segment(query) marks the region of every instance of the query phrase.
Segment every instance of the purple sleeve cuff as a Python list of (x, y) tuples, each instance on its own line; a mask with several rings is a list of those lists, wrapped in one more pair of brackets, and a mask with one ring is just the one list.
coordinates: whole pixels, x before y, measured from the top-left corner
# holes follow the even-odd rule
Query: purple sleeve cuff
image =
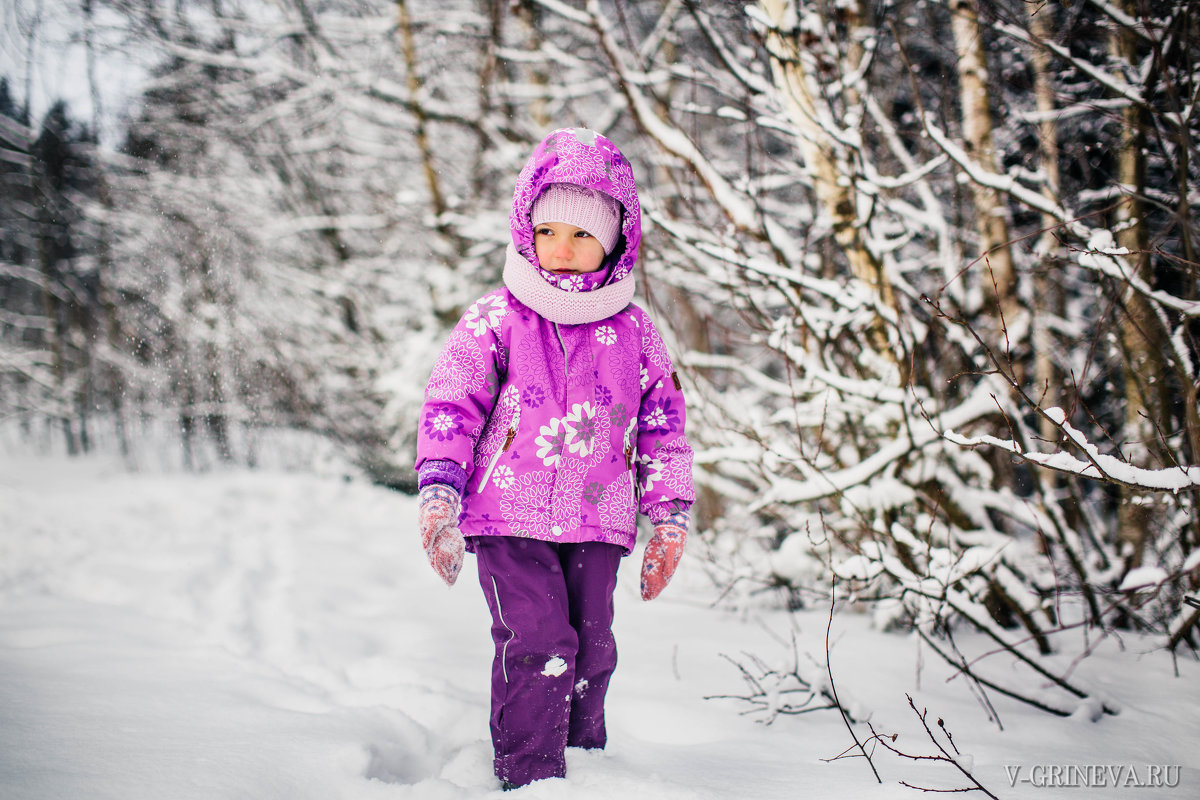
[(422, 488), (429, 484), (437, 483), (452, 487), (461, 495), (465, 488), (468, 478), (467, 472), (455, 462), (447, 460), (432, 459), (424, 462), (418, 472), (418, 486)]
[(669, 501), (651, 504), (646, 507), (646, 515), (655, 526), (665, 521), (672, 515), (679, 512), (687, 512), (693, 504), (689, 501), (676, 499)]

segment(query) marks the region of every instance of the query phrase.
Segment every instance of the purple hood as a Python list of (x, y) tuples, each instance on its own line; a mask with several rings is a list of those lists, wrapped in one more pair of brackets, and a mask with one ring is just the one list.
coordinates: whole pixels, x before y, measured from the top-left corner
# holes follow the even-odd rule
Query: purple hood
[(547, 185), (555, 183), (571, 183), (602, 192), (616, 199), (623, 209), (620, 239), (606, 259), (607, 276), (602, 284), (609, 285), (632, 278), (641, 240), (641, 212), (632, 168), (629, 162), (609, 139), (591, 130), (579, 128), (554, 130), (535, 149), (517, 178), (509, 221), (514, 247), (529, 263), (537, 266), (530, 213), (533, 203)]

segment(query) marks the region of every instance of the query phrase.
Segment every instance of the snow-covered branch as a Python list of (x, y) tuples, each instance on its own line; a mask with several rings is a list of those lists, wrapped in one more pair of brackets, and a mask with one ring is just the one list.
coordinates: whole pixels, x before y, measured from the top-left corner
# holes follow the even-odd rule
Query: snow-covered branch
[(965, 436), (949, 429), (944, 434), (948, 440), (960, 445), (970, 447), (985, 445), (999, 448), (1028, 463), (1067, 474), (1158, 492), (1176, 492), (1200, 489), (1200, 466), (1184, 466), (1156, 469), (1149, 469), (1138, 467), (1121, 458), (1100, 452), (1099, 448), (1066, 421), (1061, 409), (1053, 408), (1046, 410), (1063, 432), (1065, 438), (1088, 455), (1086, 460), (1080, 459), (1065, 451), (1043, 452), (1024, 448), (1018, 442), (987, 435)]

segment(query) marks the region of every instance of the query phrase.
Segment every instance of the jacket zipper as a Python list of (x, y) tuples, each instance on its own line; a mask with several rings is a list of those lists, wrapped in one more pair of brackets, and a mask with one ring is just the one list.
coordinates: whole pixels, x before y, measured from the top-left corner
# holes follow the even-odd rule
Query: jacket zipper
[(624, 450), (626, 470), (631, 472), (631, 500), (636, 510), (638, 500), (638, 490), (636, 470), (634, 468), (636, 460), (636, 451), (633, 441), (633, 436), (637, 426), (637, 418), (636, 414), (630, 421), (625, 430), (624, 435)]
[(520, 419), (520, 405), (518, 404), (515, 409), (513, 418), (502, 446), (493, 456), (488, 467), (478, 485), (477, 489), (477, 493), (482, 493), (487, 485), (493, 471), (502, 455), (509, 450), (512, 445), (517, 433)]
[(569, 391), (569, 387), (570, 381), (568, 359), (564, 340), (562, 339), (560, 328), (558, 323), (554, 323), (554, 328), (558, 342), (562, 351), (564, 360), (563, 362), (564, 370), (564, 409)]

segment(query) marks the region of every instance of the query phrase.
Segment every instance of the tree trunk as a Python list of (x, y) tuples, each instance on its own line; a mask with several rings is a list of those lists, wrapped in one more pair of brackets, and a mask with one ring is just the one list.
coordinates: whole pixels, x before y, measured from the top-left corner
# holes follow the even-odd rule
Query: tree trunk
[(421, 99), (421, 81), (417, 70), (418, 62), (412, 21), (407, 4), (407, 0), (396, 0), (396, 5), (401, 48), (403, 56), (412, 113), (414, 118), (416, 144), (421, 155), (422, 167), (430, 197), (431, 207), (440, 230), (444, 223), (442, 219), (446, 206), (429, 140), (428, 117), (424, 110)]
[[(992, 139), (993, 121), (990, 106), (989, 77), (976, 0), (950, 0), (952, 28), (956, 49), (964, 145), (968, 155), (990, 172), (999, 172)], [(977, 184), (971, 186), (976, 215), (981, 254), (986, 272), (984, 278), (985, 292), (990, 289), (1001, 326), (1006, 327), (1014, 320), (1019, 308), (1016, 295), (1016, 281), (1011, 251), (1007, 208), (1001, 196), (993, 189)]]
[[(1051, 321), (1064, 317), (1065, 309), (1061, 278), (1064, 262), (1058, 235), (1057, 220), (1048, 212), (1042, 214), (1043, 232), (1037, 244), (1037, 251), (1042, 261), (1034, 273), (1033, 336), (1035, 385), (1031, 395), (1039, 400), (1043, 408), (1062, 407), (1064, 377), (1055, 354), (1055, 343), (1051, 328)], [(1058, 205), (1060, 194), (1059, 157), (1060, 153), (1057, 123), (1052, 114), (1057, 106), (1051, 81), (1051, 59), (1048, 51), (1040, 43), (1052, 41), (1051, 6), (1028, 4), (1027, 9), (1034, 45), (1031, 50), (1036, 104), (1040, 116), (1039, 129), (1039, 145), (1041, 168), (1045, 178), (1042, 193)], [(1039, 417), (1039, 433), (1046, 442), (1056, 442), (1059, 436), (1059, 428), (1047, 417)], [(1050, 470), (1040, 470), (1039, 474), (1047, 490), (1060, 482), (1058, 474)]]
[[(1124, 314), (1121, 324), (1121, 343), (1124, 356), (1125, 423), (1123, 433), (1124, 456), (1139, 467), (1162, 466), (1156, 426), (1164, 422), (1167, 407), (1165, 345), (1162, 325), (1153, 308), (1142, 294), (1126, 285), (1121, 298)], [(1143, 199), (1145, 195), (1146, 161), (1143, 151), (1147, 121), (1143, 107), (1132, 103), (1122, 109), (1122, 133), (1118, 159), (1119, 182), (1126, 195), (1116, 213), (1117, 244), (1129, 253), (1124, 257), (1133, 278), (1147, 285), (1154, 285)], [(1119, 512), (1119, 536), (1127, 566), (1131, 568), (1141, 564), (1151, 527), (1151, 504), (1143, 491), (1123, 487)], [(1128, 77), (1136, 80), (1138, 59), (1135, 33), (1119, 25), (1114, 31), (1111, 45), (1114, 57), (1124, 68)], [(1120, 0), (1121, 9), (1134, 18), (1138, 18), (1137, 3), (1132, 0)]]
[[(896, 308), (892, 285), (885, 274), (882, 262), (868, 246), (859, 220), (853, 168), (818, 120), (831, 117), (826, 108), (818, 109), (818, 103), (825, 103), (814, 89), (813, 55), (801, 42), (794, 9), (788, 0), (760, 0), (760, 4), (772, 25), (766, 41), (774, 81), (784, 99), (791, 121), (799, 131), (798, 146), (822, 210), (829, 217), (835, 240), (848, 261), (854, 276), (868, 285), (879, 299), (881, 305), (891, 309)], [(869, 335), (871, 347), (897, 367), (902, 367), (890, 343), (886, 321), (876, 313)], [(850, 64), (840, 73), (847, 76), (858, 65)], [(855, 14), (850, 21), (852, 28), (861, 17)]]

